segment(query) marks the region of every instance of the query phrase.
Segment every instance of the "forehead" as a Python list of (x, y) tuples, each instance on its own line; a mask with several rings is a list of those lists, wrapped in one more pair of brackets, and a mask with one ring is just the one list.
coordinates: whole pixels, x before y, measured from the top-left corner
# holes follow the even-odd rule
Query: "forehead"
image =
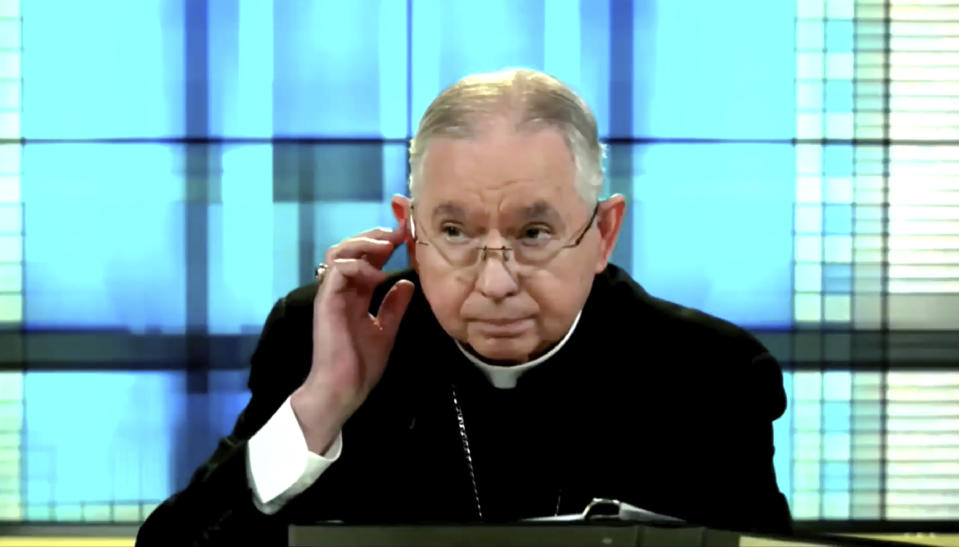
[(571, 153), (561, 132), (553, 127), (518, 132), (506, 123), (487, 125), (475, 135), (467, 138), (439, 136), (432, 138), (421, 167), (418, 200), (431, 208), (443, 203), (456, 203), (468, 209), (481, 208), (545, 208), (548, 204), (554, 208), (565, 209), (568, 202), (578, 199), (575, 186), (575, 167)]
[[(563, 224), (562, 214), (554, 205), (546, 201), (540, 200), (525, 204), (516, 200), (500, 210), (509, 217), (517, 217), (523, 220), (540, 220)], [(437, 204), (431, 208), (427, 205), (426, 212), (431, 220), (437, 222), (447, 219), (468, 220), (478, 213), (482, 215), (483, 211), (479, 211), (468, 203), (453, 201), (446, 201)]]

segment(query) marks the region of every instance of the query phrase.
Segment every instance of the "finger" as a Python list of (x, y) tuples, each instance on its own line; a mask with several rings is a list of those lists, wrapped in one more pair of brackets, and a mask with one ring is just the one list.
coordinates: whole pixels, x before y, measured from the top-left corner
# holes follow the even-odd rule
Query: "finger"
[(330, 248), (325, 255), (325, 261), (330, 262), (338, 257), (349, 258), (360, 258), (366, 255), (375, 255), (370, 262), (375, 266), (381, 268), (389, 258), (394, 250), (405, 241), (407, 234), (407, 223), (403, 222), (396, 229), (378, 228), (373, 229), (343, 241)]
[[(346, 301), (342, 298), (336, 298), (350, 291), (368, 298), (372, 295), (373, 289), (386, 278), (386, 274), (374, 267), (364, 260), (360, 259), (338, 259), (329, 264), (318, 298), (322, 295), (322, 300), (328, 302), (338, 310), (347, 306)], [(364, 314), (368, 308), (369, 302), (361, 310)]]
[(413, 295), (415, 288), (414, 284), (410, 281), (406, 280), (400, 280), (392, 286), (381, 303), (377, 313), (376, 320), (382, 330), (383, 333), (389, 341), (391, 347), (396, 335), (403, 316)]
[(395, 248), (394, 244), (390, 241), (363, 236), (348, 239), (330, 248), (325, 256), (325, 263), (331, 263), (337, 259), (352, 258), (365, 258), (373, 267), (381, 268), (392, 254)]
[(395, 245), (399, 245), (404, 240), (406, 233), (406, 223), (402, 222), (397, 228), (393, 229), (382, 227), (378, 227), (363, 233), (358, 234), (354, 237), (366, 237), (389, 241)]
[(334, 282), (334, 290), (345, 288), (371, 289), (383, 281), (387, 276), (384, 272), (370, 264), (367, 260), (359, 258), (337, 258), (332, 263), (332, 274), (341, 281)]

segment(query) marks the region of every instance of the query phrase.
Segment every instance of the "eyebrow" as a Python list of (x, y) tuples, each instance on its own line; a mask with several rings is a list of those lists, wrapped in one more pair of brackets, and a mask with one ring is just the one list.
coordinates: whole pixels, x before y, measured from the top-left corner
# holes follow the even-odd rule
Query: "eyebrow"
[(462, 206), (449, 202), (438, 204), (433, 210), (431, 216), (434, 222), (438, 216), (452, 217), (458, 220), (465, 220), (466, 216), (466, 211)]
[[(540, 200), (519, 209), (519, 215), (524, 221), (537, 220), (544, 220), (561, 227), (565, 225), (562, 216), (552, 205), (545, 201)], [(431, 216), (432, 220), (436, 221), (438, 217), (452, 218), (457, 220), (464, 221), (468, 217), (468, 213), (464, 207), (453, 202), (446, 202), (440, 204), (433, 208)]]
[(556, 209), (550, 204), (544, 201), (538, 201), (523, 208), (520, 214), (527, 220), (545, 220), (561, 226), (564, 224), (562, 217)]

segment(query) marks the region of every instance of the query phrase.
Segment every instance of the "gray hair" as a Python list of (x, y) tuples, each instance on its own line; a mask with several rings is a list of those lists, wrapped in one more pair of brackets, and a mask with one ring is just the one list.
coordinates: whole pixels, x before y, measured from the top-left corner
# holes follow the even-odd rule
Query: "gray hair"
[(596, 122), (586, 102), (571, 89), (556, 78), (539, 71), (527, 69), (511, 69), (498, 72), (470, 75), (460, 80), (440, 93), (427, 109), (409, 146), (410, 176), (409, 183), (410, 195), (415, 199), (421, 175), (421, 167), (431, 138), (438, 136), (466, 138), (474, 136), (476, 127), (483, 118), (492, 115), (501, 115), (516, 121), (516, 130), (553, 127), (561, 131), (570, 150), (576, 170), (575, 187), (582, 200), (590, 207), (597, 202), (603, 188), (603, 162), (606, 147), (599, 141)]

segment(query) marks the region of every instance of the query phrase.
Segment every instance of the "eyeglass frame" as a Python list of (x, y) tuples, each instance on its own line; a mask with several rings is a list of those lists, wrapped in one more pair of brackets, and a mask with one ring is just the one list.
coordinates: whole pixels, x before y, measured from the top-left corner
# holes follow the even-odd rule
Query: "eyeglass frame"
[[(600, 206), (604, 200), (598, 200), (589, 219), (582, 229), (577, 237), (566, 244), (558, 248), (554, 254), (540, 264), (541, 265), (547, 264), (556, 258), (562, 250), (570, 248), (578, 247), (592, 226), (598, 215), (598, 211)], [(417, 234), (413, 215), (415, 208), (414, 204), (410, 203), (410, 225), (412, 238), (414, 243), (435, 248), (447, 263), (456, 267), (440, 248), (440, 247), (434, 244), (430, 244), (428, 237), (421, 239)], [(479, 260), (472, 264), (461, 269), (470, 269), (486, 261), (490, 251), (499, 251), (503, 258), (504, 263), (509, 261), (508, 252), (514, 252), (513, 247), (491, 247), (484, 245), (478, 249), (480, 251)]]

